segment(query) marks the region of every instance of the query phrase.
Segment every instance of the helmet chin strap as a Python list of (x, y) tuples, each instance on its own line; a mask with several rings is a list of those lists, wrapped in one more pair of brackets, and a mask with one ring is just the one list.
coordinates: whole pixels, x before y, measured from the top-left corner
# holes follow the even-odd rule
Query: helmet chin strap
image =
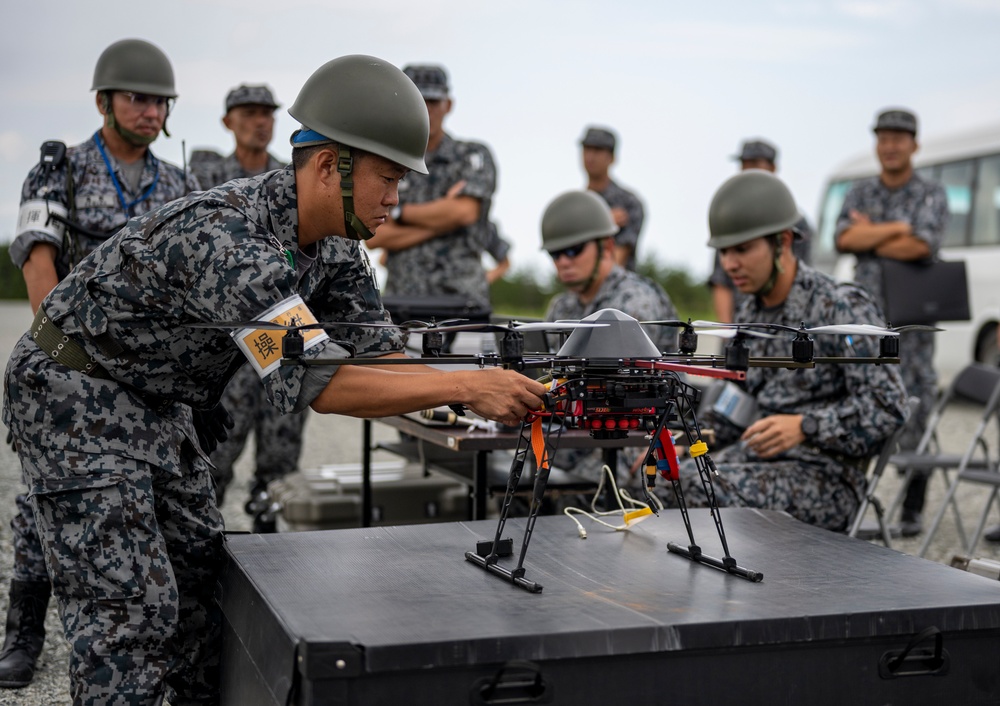
[(350, 238), (361, 240), (367, 240), (375, 236), (373, 234), (354, 213), (353, 182), (351, 175), (353, 167), (353, 158), (350, 151), (350, 146), (338, 144), (338, 171), (341, 176), (340, 186), (342, 195), (345, 224), (345, 235)]
[(781, 234), (775, 235), (775, 248), (772, 272), (765, 284), (755, 294), (759, 297), (763, 297), (768, 295), (773, 289), (776, 284), (779, 275), (783, 273), (784, 269), (781, 263), (781, 258), (783, 247), (781, 239)]
[(593, 267), (588, 277), (583, 280), (577, 280), (565, 283), (566, 287), (575, 291), (586, 292), (596, 279), (598, 274), (603, 253), (602, 242), (603, 239), (593, 241), (598, 245), (598, 253)]
[[(105, 91), (103, 101), (106, 118), (106, 124), (121, 136), (126, 142), (134, 147), (146, 147), (158, 138), (159, 133), (149, 136), (136, 133), (125, 128), (119, 124), (115, 117), (109, 94)], [(164, 120), (164, 124), (162, 129), (165, 135), (169, 138), (169, 134), (166, 129), (166, 120)]]

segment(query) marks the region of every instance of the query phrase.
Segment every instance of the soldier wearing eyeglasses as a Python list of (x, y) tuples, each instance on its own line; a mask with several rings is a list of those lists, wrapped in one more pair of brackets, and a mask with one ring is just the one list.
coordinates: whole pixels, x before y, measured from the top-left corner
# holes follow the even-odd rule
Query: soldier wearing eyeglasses
[[(125, 39), (108, 46), (98, 59), (91, 90), (96, 91), (96, 105), (104, 123), (88, 140), (71, 148), (52, 141), (43, 145), (41, 162), (33, 168), (24, 182), (15, 238), (9, 249), (12, 260), (23, 272), (31, 307), (34, 313), (46, 295), (69, 273), (73, 266), (126, 224), (129, 218), (143, 214), (198, 188), (197, 181), (178, 168), (155, 157), (148, 147), (162, 132), (169, 137), (166, 124), (176, 94), (172, 66), (160, 48), (139, 39)], [(31, 508), (23, 494), (16, 497), (19, 512), (12, 521), (15, 552), (4, 646), (0, 656), (0, 688), (20, 688), (30, 683), (44, 639), (44, 620), (50, 594), (50, 585)]]

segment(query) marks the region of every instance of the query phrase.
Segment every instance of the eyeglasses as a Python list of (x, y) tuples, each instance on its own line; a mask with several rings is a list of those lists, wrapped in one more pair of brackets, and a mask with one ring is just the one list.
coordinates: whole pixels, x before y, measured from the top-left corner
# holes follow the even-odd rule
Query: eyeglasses
[(119, 94), (128, 99), (131, 105), (141, 111), (147, 110), (150, 106), (154, 106), (158, 111), (165, 111), (169, 113), (174, 103), (174, 99), (167, 97), (127, 91), (118, 91)]
[(565, 256), (570, 259), (576, 258), (585, 248), (588, 243), (583, 243), (555, 251), (549, 253), (553, 261), (557, 261), (561, 256)]

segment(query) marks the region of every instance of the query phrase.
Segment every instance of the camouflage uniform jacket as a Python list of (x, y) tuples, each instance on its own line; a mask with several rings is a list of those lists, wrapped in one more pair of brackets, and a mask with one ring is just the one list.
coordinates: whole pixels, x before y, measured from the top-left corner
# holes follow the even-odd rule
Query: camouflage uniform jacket
[[(147, 148), (144, 167), (137, 192), (131, 191), (117, 161), (109, 155), (115, 176), (113, 180), (98, 147), (99, 132), (93, 138), (84, 143), (68, 148), (62, 165), (54, 171), (37, 164), (30, 172), (22, 187), (21, 204), (34, 200), (56, 201), (69, 210), (69, 219), (86, 229), (103, 235), (100, 239), (68, 228), (62, 238), (50, 232), (20, 228), (10, 248), (10, 256), (16, 266), (21, 267), (27, 259), (33, 246), (39, 243), (48, 243), (56, 247), (56, 272), (61, 281), (72, 267), (108, 237), (123, 227), (129, 218), (146, 213), (199, 188), (197, 181), (177, 167), (158, 159)], [(67, 169), (72, 174), (73, 204), (69, 203)], [(117, 192), (115, 179), (122, 190), (121, 199)], [(131, 207), (123, 208), (122, 199)]]
[(388, 253), (386, 294), (422, 297), (441, 295), (462, 295), (479, 306), (489, 306), (489, 291), (481, 261), (484, 244), (489, 241), (488, 218), (492, 198), (496, 185), (496, 169), (490, 150), (484, 144), (456, 140), (446, 134), (438, 148), (424, 157), (430, 173), (426, 175), (409, 172), (398, 188), (400, 205), (428, 202), (444, 197), (449, 189), (460, 180), (467, 181), (461, 193), (481, 200), (480, 220), (476, 223), (436, 237), (409, 248)]
[[(123, 456), (143, 460), (169, 470), (179, 468), (183, 436), (197, 443), (189, 421), (179, 421), (185, 404), (199, 409), (214, 406), (243, 354), (226, 328), (190, 328), (185, 324), (272, 319), (275, 311), (300, 300), (319, 321), (388, 322), (368, 260), (358, 241), (332, 236), (301, 252), (297, 248), (297, 215), (294, 171), (291, 167), (190, 195), (131, 222), (76, 267), (43, 302), (43, 308), (64, 333), (73, 337), (110, 373), (111, 380), (85, 376), (51, 360), (25, 333), (15, 348), (7, 367), (4, 421), (27, 450), (45, 448)], [(281, 343), (266, 329), (250, 340), (265, 362), (262, 375), (268, 398), (282, 412), (299, 411), (310, 404), (337, 369), (333, 367), (277, 366)], [(403, 349), (399, 329), (345, 326), (331, 333), (331, 338), (354, 346), (360, 355), (379, 355)], [(305, 358), (346, 355), (346, 349), (320, 333), (311, 338), (307, 331)], [(157, 411), (139, 395), (175, 402)]]
[[(615, 265), (590, 303), (584, 305), (573, 292), (565, 292), (555, 296), (550, 303), (545, 318), (550, 321), (562, 319), (581, 319), (605, 308), (616, 309), (640, 321), (657, 320), (677, 320), (678, 314), (667, 293), (656, 283), (642, 276)], [(673, 328), (662, 326), (643, 327), (647, 334), (661, 352), (676, 352), (677, 331)]]
[[(774, 461), (793, 460), (807, 464), (828, 466), (832, 463), (842, 469), (844, 479), (857, 490), (863, 489), (866, 462), (878, 450), (879, 444), (903, 422), (906, 397), (896, 365), (820, 364), (812, 368), (794, 369), (751, 367), (747, 372), (745, 388), (757, 401), (759, 418), (776, 414), (802, 414), (816, 419), (819, 429), (814, 436), (777, 457)], [(795, 327), (850, 323), (880, 323), (880, 311), (866, 291), (850, 284), (838, 284), (829, 277), (800, 262), (792, 288), (784, 303), (776, 309), (766, 310), (756, 297), (743, 297), (735, 313), (735, 322), (773, 322)], [(847, 337), (835, 335), (816, 335), (814, 339), (814, 356), (819, 357), (853, 356), (872, 357), (878, 356), (878, 340), (870, 336)], [(748, 344), (752, 356), (789, 356), (790, 341), (783, 337), (775, 339), (750, 338)], [(721, 446), (737, 435), (713, 418)]]
[(236, 178), (247, 178), (262, 173), (282, 168), (284, 164), (272, 155), (268, 154), (267, 166), (262, 171), (252, 173), (245, 169), (237, 158), (235, 152), (225, 157), (212, 150), (197, 150), (191, 153), (190, 169), (203, 189), (208, 189)]
[[(940, 185), (926, 181), (915, 174), (906, 184), (896, 189), (889, 189), (876, 177), (858, 182), (848, 193), (837, 222), (836, 237), (851, 225), (850, 212), (855, 211), (866, 214), (873, 223), (892, 221), (904, 221), (910, 224), (914, 235), (929, 246), (932, 259), (936, 256), (942, 244), (948, 216), (947, 194)], [(928, 331), (911, 331), (903, 334), (900, 341), (900, 371), (908, 394), (918, 397), (922, 402), (915, 415), (915, 422), (909, 425), (900, 440), (900, 448), (907, 450), (916, 448), (937, 394), (937, 373), (934, 366), (935, 333)], [(885, 302), (882, 286), (882, 258), (872, 252), (856, 253), (855, 281), (872, 293), (884, 312)]]
[(615, 236), (616, 245), (632, 247), (632, 254), (626, 268), (634, 272), (636, 264), (637, 245), (644, 220), (644, 207), (638, 197), (632, 192), (622, 187), (613, 180), (609, 180), (609, 184), (603, 191), (597, 192), (608, 204), (610, 208), (622, 208), (627, 212), (628, 222)]
[[(928, 244), (932, 258), (936, 256), (941, 246), (948, 217), (948, 206), (945, 191), (939, 184), (928, 182), (915, 174), (906, 184), (896, 189), (890, 189), (884, 185), (879, 176), (861, 181), (854, 185), (847, 195), (837, 221), (835, 238), (851, 226), (850, 212), (855, 211), (865, 214), (874, 223), (901, 221), (910, 223), (914, 236)], [(872, 293), (878, 303), (884, 308), (881, 259), (872, 252), (856, 253), (857, 263), (855, 273), (855, 281)]]

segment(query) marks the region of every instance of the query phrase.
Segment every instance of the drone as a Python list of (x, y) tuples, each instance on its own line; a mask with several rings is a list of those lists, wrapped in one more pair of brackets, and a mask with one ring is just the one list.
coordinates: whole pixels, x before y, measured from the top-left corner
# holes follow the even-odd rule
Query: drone
[[(797, 328), (771, 323), (726, 324), (706, 321), (638, 321), (614, 309), (603, 309), (579, 321), (488, 323), (411, 321), (399, 323), (303, 323), (293, 317), (281, 322), (255, 321), (196, 325), (281, 331), (282, 365), (450, 364), (503, 367), (523, 372), (539, 371), (548, 388), (541, 407), (522, 421), (494, 536), (464, 554), (468, 562), (533, 594), (544, 588), (527, 576), (525, 560), (563, 428), (583, 429), (596, 439), (614, 439), (640, 433), (649, 442), (645, 452), (643, 494), (652, 508), (657, 475), (669, 483), (687, 533), (687, 544), (667, 543), (668, 552), (753, 582), (763, 581), (763, 573), (741, 566), (730, 552), (721, 513), (712, 480), (717, 473), (696, 414), (702, 390), (686, 380), (689, 375), (742, 382), (749, 367), (811, 368), (818, 364), (899, 364), (899, 333), (915, 328), (937, 330), (930, 327), (883, 327), (867, 324), (848, 324)], [(422, 358), (304, 358), (304, 338), (312, 330), (354, 325), (397, 328), (409, 334), (422, 334)], [(673, 431), (683, 431), (702, 485), (722, 548), (722, 558), (707, 555), (696, 540), (682, 489)], [(530, 453), (536, 469), (528, 514), (515, 565), (504, 565), (514, 553), (514, 539), (504, 536), (512, 502)], [(880, 348), (878, 357), (814, 357), (814, 335), (879, 336)], [(465, 355), (442, 352), (443, 336), (462, 331), (498, 334), (498, 352)], [(529, 331), (570, 332), (556, 354), (524, 351), (524, 334)], [(746, 342), (753, 337), (792, 339), (790, 357), (752, 357)], [(672, 326), (680, 329), (678, 352), (666, 354), (658, 350), (641, 326)], [(731, 341), (722, 355), (697, 354), (697, 336), (716, 336)], [(465, 410), (456, 405), (451, 407), (461, 415)]]

